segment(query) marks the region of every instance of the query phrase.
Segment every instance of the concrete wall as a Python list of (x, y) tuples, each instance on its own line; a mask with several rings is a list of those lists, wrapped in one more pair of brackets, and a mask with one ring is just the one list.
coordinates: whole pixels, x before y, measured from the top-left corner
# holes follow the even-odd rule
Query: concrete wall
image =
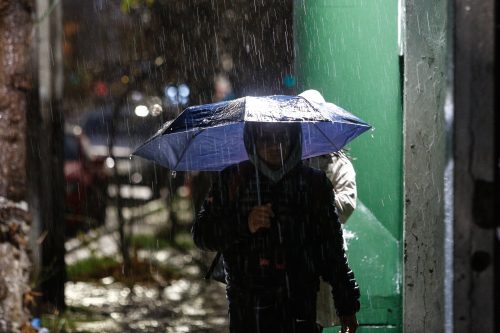
[(404, 4), (405, 13), (404, 78), (404, 207), (404, 295), (403, 318), (404, 332), (444, 332), (444, 260), (443, 249), (444, 231), (443, 184), (445, 149), (444, 114), (443, 110), (446, 88), (446, 69), (445, 62), (446, 46), (447, 0), (407, 0)]

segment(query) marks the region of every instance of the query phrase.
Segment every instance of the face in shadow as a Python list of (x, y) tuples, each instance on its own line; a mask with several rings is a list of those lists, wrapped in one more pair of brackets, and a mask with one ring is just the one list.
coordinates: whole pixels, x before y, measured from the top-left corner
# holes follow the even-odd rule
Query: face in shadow
[(289, 156), (291, 149), (291, 131), (285, 126), (272, 124), (274, 125), (263, 126), (258, 129), (255, 137), (256, 151), (259, 158), (267, 164), (270, 168), (277, 169), (283, 166)]

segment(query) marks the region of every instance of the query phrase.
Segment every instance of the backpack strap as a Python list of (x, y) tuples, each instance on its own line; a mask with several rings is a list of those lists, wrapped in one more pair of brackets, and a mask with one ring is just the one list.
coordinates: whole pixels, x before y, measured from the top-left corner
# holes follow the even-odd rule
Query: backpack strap
[[(217, 252), (207, 272), (204, 277), (205, 280), (209, 280), (213, 275), (214, 272), (216, 268), (219, 264), (222, 254), (221, 252)], [(220, 279), (216, 279), (217, 281), (221, 282), (223, 282), (218, 280)]]
[[(252, 165), (250, 161), (246, 161), (239, 164), (230, 170), (229, 171), (228, 198), (230, 202), (234, 202), (236, 200), (240, 187), (248, 180), (252, 173)], [(223, 269), (222, 256), (222, 252), (217, 252), (207, 272), (204, 277), (205, 280), (213, 279), (219, 282), (225, 283), (225, 278), (223, 275), (224, 270)]]

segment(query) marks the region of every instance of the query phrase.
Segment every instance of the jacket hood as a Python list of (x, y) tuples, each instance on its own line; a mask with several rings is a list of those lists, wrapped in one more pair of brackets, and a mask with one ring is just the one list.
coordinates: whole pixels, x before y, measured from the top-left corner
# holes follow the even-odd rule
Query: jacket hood
[[(244, 141), (246, 150), (250, 161), (261, 173), (274, 182), (278, 182), (289, 172), (299, 164), (301, 163), (302, 151), (301, 143), (302, 137), (301, 127), (299, 123), (258, 123), (246, 122), (244, 130)], [(290, 147), (290, 151), (286, 159), (283, 160), (280, 168), (272, 168), (263, 160), (258, 156), (255, 143), (258, 138), (261, 131), (267, 131), (272, 132), (277, 129), (283, 129), (284, 126), (290, 134), (291, 140)]]

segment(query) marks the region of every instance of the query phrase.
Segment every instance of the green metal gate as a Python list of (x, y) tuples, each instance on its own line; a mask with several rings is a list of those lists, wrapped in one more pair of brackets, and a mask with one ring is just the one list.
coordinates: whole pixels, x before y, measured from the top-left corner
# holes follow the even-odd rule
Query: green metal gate
[[(294, 0), (294, 29), (296, 48), (296, 72), (300, 89), (318, 89), (327, 99), (347, 109), (373, 125), (374, 131), (363, 135), (350, 145), (350, 151), (357, 174), (359, 200), (357, 209), (344, 228), (347, 240), (349, 260), (362, 290), (362, 308), (357, 317), (361, 325), (359, 332), (402, 332), (402, 250), (401, 246), (403, 221), (402, 134), (402, 112), (401, 73), (398, 43), (398, 0)], [(326, 332), (337, 332), (330, 328)]]

